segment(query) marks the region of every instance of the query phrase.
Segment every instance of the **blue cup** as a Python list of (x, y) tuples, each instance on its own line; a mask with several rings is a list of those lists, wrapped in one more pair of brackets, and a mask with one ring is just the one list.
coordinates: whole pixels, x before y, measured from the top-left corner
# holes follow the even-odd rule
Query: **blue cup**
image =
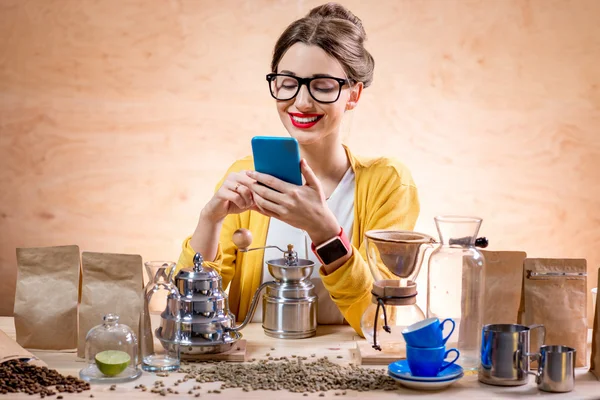
[[(459, 351), (457, 349), (453, 348), (446, 351), (445, 346), (430, 348), (421, 348), (409, 346), (406, 346), (406, 356), (411, 373), (414, 377), (435, 377), (440, 372), (452, 365), (457, 361), (460, 355)], [(456, 357), (452, 361), (444, 362), (448, 355), (453, 352), (456, 353)]]
[[(434, 317), (423, 320), (409, 326), (402, 331), (403, 336), (407, 345), (414, 347), (427, 348), (434, 348), (444, 346), (449, 338), (452, 334), (455, 328), (455, 322), (451, 319), (445, 319), (440, 323), (439, 319)], [(452, 329), (446, 337), (443, 336), (443, 331), (445, 323), (452, 323)]]

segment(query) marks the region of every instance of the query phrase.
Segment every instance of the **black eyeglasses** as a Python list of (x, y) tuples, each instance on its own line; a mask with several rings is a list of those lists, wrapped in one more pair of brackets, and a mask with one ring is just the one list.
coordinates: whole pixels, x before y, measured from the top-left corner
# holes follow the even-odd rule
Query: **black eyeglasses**
[(346, 79), (331, 77), (323, 77), (301, 78), (294, 75), (284, 74), (279, 74), (271, 73), (266, 76), (272, 97), (281, 101), (291, 100), (297, 95), (302, 85), (306, 85), (309, 93), (313, 99), (320, 103), (334, 103), (339, 99), (343, 86), (350, 82)]

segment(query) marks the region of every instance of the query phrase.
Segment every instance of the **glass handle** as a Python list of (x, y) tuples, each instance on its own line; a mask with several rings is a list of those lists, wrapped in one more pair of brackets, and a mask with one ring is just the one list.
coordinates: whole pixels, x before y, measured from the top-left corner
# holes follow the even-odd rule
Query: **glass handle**
[(416, 281), (418, 275), (422, 266), (423, 261), (432, 253), (436, 246), (436, 242), (433, 240), (428, 243), (424, 243), (419, 246), (417, 256), (415, 263), (415, 268), (413, 272), (406, 279), (413, 281)]

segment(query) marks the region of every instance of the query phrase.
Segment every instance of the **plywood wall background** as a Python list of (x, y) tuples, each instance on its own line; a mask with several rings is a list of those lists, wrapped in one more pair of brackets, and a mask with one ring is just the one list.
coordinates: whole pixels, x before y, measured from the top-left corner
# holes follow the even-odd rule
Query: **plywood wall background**
[[(78, 244), (82, 250), (139, 253), (146, 259), (177, 259), (182, 239), (193, 230), (200, 210), (230, 162), (250, 152), (250, 138), (256, 134), (285, 135), (264, 81), (274, 43), (287, 24), (321, 2), (273, 0), (176, 1), (120, 0), (0, 0), (0, 314), (11, 314), (16, 276), (15, 247)], [(589, 288), (595, 286), (600, 259), (600, 3), (594, 0), (395, 0), (370, 2), (351, 0), (342, 2), (363, 19), (369, 37), (367, 44), (376, 61), (375, 80), (343, 128), (349, 145), (359, 154), (396, 156), (410, 166), (420, 190), (423, 210), (416, 230), (434, 234), (433, 216), (442, 213), (477, 215), (484, 219), (481, 233), (489, 237), (492, 249), (521, 249), (536, 257), (585, 257), (589, 263)]]

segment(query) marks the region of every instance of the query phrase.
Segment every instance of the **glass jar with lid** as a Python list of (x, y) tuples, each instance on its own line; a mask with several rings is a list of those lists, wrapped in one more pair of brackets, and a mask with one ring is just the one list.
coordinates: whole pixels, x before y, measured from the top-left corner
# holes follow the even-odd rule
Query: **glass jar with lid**
[(405, 356), (405, 343), (402, 332), (408, 326), (425, 319), (424, 313), (416, 303), (417, 297), (416, 282), (404, 280), (379, 280), (374, 282), (372, 292), (372, 302), (363, 314), (361, 321), (361, 329), (365, 338), (372, 347), (383, 352), (396, 355), (400, 358)]
[(83, 380), (93, 383), (117, 383), (130, 381), (139, 377), (142, 373), (138, 366), (138, 341), (134, 332), (127, 326), (118, 322), (119, 316), (115, 314), (108, 314), (103, 317), (103, 323), (92, 328), (86, 336), (85, 351), (85, 358), (87, 366), (80, 370), (80, 376)]

